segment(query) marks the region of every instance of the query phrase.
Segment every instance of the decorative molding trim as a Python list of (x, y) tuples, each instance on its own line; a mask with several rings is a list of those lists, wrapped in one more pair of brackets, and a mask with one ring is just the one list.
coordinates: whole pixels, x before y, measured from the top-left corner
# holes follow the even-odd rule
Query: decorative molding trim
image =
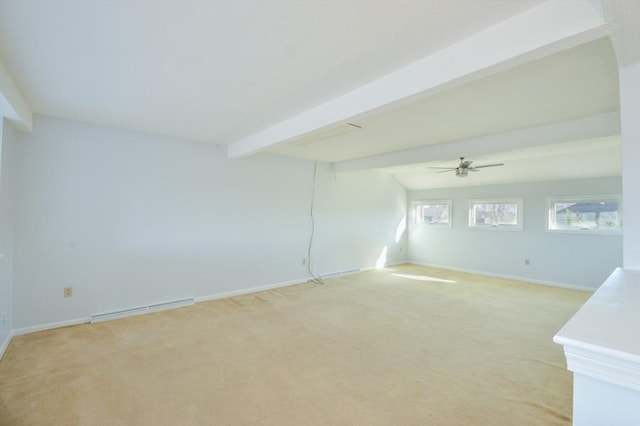
[(532, 284), (549, 286), (589, 292), (594, 293), (597, 289), (589, 287), (541, 280), (531, 279), (532, 278), (514, 276), (503, 274), (498, 274), (485, 271), (480, 271), (471, 269), (461, 268), (444, 265), (433, 264), (414, 260), (407, 260), (406, 263), (429, 267), (444, 269), (461, 272), (476, 274), (491, 277), (519, 281)]
[(635, 360), (630, 358), (629, 354), (623, 353), (617, 354), (623, 356), (617, 356), (612, 353), (604, 353), (603, 348), (598, 351), (572, 345), (571, 339), (554, 338), (555, 342), (563, 345), (565, 354), (567, 361), (567, 368), (572, 372), (595, 378), (605, 382), (611, 383), (640, 392), (640, 357), (635, 357)]
[(598, 290), (563, 327), (553, 338), (554, 342), (563, 346), (567, 362), (567, 368), (577, 374), (597, 379), (602, 382), (609, 383), (633, 390), (640, 396), (640, 348), (636, 326), (640, 319), (638, 304), (640, 300), (640, 270), (616, 268)]

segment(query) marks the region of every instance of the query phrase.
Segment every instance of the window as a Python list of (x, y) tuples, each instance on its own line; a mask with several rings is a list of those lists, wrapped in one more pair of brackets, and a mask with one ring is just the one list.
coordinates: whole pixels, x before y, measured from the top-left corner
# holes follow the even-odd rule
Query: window
[(422, 223), (435, 226), (451, 226), (451, 200), (438, 200), (436, 201), (419, 201), (414, 203), (415, 206), (414, 211), (414, 219), (415, 223)]
[(469, 227), (473, 228), (482, 229), (522, 230), (522, 208), (523, 202), (521, 198), (518, 199), (504, 199), (472, 200), (469, 201)]
[(600, 233), (621, 233), (621, 197), (617, 195), (601, 196), (561, 197), (551, 197), (547, 199), (548, 215), (548, 223), (547, 230), (552, 231)]

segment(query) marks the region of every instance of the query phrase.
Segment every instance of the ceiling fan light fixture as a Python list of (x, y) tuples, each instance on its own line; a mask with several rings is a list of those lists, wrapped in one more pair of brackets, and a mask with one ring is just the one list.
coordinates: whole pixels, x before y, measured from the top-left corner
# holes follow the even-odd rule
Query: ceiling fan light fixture
[(500, 166), (504, 165), (504, 163), (487, 164), (476, 166), (470, 166), (474, 161), (465, 161), (464, 157), (460, 157), (460, 164), (456, 167), (444, 167), (430, 166), (427, 168), (434, 169), (442, 169), (437, 173), (441, 173), (451, 171), (455, 171), (456, 177), (464, 177), (468, 176), (469, 171), (475, 172), (480, 171), (477, 169)]

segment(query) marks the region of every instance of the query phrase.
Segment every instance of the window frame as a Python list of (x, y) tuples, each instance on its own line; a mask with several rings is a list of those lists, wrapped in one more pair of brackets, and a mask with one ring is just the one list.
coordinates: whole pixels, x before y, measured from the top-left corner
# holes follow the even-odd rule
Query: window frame
[[(413, 223), (430, 227), (447, 228), (451, 228), (452, 224), (452, 212), (453, 212), (451, 199), (440, 199), (438, 200), (417, 200), (413, 202)], [(423, 214), (419, 210), (426, 205), (446, 205), (448, 213), (448, 221), (444, 223), (440, 222), (431, 223), (423, 220)]]
[[(555, 233), (584, 234), (597, 235), (622, 235), (623, 221), (623, 211), (622, 196), (619, 194), (601, 194), (599, 195), (587, 195), (555, 196), (548, 196), (545, 201), (546, 211), (546, 232)], [(600, 203), (598, 202), (616, 202), (618, 206), (617, 214), (618, 216), (618, 226), (614, 228), (551, 228), (555, 221), (555, 214), (552, 214), (552, 210), (557, 202), (571, 203), (586, 202)]]
[[(496, 198), (474, 199), (468, 199), (468, 221), (467, 225), (469, 229), (499, 231), (523, 231), (524, 207), (524, 199), (520, 197), (518, 198)], [(474, 211), (474, 206), (480, 204), (517, 204), (517, 212), (516, 217), (517, 225), (499, 224), (495, 225), (489, 224), (480, 224), (476, 223)]]

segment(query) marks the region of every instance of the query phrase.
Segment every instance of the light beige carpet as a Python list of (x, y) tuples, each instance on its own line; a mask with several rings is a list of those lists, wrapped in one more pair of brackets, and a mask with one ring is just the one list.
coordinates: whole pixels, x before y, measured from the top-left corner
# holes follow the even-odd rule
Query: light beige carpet
[(0, 425), (33, 425), (427, 425), (570, 425), (573, 380), (565, 365), (562, 349), (551, 342), (554, 334), (588, 298), (589, 293), (514, 282), (403, 264), (385, 271), (373, 271), (326, 281), (325, 285), (306, 284), (200, 304), (190, 307), (92, 325), (81, 325), (14, 337), (0, 364)]

